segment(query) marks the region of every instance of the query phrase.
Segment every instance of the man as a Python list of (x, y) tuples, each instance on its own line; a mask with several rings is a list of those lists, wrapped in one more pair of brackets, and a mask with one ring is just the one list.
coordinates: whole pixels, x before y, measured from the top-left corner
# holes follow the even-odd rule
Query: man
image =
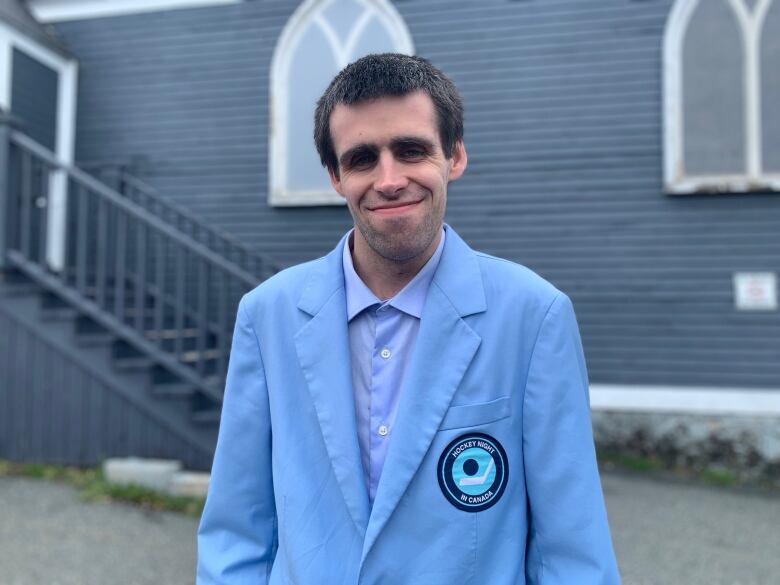
[(443, 222), (448, 182), (460, 178), (467, 165), (460, 98), (452, 82), (422, 58), (389, 54), (368, 56), (346, 67), (332, 82), (316, 107), (315, 142), (335, 188), (345, 199), (356, 226), (327, 257), (283, 271), (244, 297), (239, 308), (212, 481), (199, 533), (199, 584), (389, 585), (615, 584), (619, 582), (600, 488), (589, 418), (587, 376), (574, 314), (568, 298), (526, 268), (473, 251)]

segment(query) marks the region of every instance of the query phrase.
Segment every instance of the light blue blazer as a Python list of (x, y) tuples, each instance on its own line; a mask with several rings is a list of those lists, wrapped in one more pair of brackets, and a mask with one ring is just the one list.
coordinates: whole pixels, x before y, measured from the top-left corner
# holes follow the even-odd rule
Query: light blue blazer
[(523, 266), (472, 251), (448, 226), (445, 249), (430, 288), (373, 509), (369, 504), (358, 444), (351, 378), (342, 258), (344, 240), (326, 257), (283, 271), (243, 297), (238, 312), (220, 429), (208, 496), (199, 531), (198, 584), (260, 585), (520, 585), (611, 585), (619, 583), (596, 463), (589, 412), (587, 372), (570, 299)]

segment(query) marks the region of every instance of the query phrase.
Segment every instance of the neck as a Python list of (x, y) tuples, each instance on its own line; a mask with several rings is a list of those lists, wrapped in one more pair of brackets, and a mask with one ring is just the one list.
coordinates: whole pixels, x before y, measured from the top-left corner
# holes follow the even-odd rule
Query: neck
[(370, 248), (356, 229), (348, 244), (352, 253), (352, 260), (356, 273), (371, 291), (381, 300), (386, 300), (394, 296), (406, 286), (430, 259), (436, 250), (441, 239), (441, 231), (426, 250), (416, 257), (402, 261), (391, 260), (383, 257)]

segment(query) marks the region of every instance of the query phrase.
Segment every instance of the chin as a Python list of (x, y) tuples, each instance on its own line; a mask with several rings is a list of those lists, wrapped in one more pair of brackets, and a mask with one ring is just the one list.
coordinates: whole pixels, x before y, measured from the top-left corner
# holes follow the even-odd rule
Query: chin
[(397, 230), (387, 234), (376, 232), (363, 233), (364, 237), (371, 248), (381, 257), (396, 262), (403, 262), (415, 259), (427, 251), (436, 237), (437, 231), (431, 232), (417, 228), (410, 230)]

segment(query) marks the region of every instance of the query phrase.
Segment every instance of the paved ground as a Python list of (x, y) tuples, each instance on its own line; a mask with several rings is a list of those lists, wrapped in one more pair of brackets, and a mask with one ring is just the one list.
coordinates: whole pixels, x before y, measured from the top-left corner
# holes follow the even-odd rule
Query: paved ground
[(766, 495), (684, 483), (633, 475), (604, 474), (602, 479), (616, 553), (625, 585), (780, 585), (780, 495)]
[[(0, 477), (0, 585), (176, 585), (193, 583), (196, 520), (178, 515), (146, 512), (128, 506), (81, 502), (76, 492), (67, 486), (36, 480)], [(703, 487), (636, 476), (608, 473), (602, 478), (615, 544), (625, 585), (777, 585), (780, 579), (780, 497)]]
[(148, 512), (126, 505), (82, 502), (74, 489), (63, 485), (40, 480), (0, 477), (0, 585), (178, 585), (193, 584), (194, 578), (196, 520), (179, 514)]

